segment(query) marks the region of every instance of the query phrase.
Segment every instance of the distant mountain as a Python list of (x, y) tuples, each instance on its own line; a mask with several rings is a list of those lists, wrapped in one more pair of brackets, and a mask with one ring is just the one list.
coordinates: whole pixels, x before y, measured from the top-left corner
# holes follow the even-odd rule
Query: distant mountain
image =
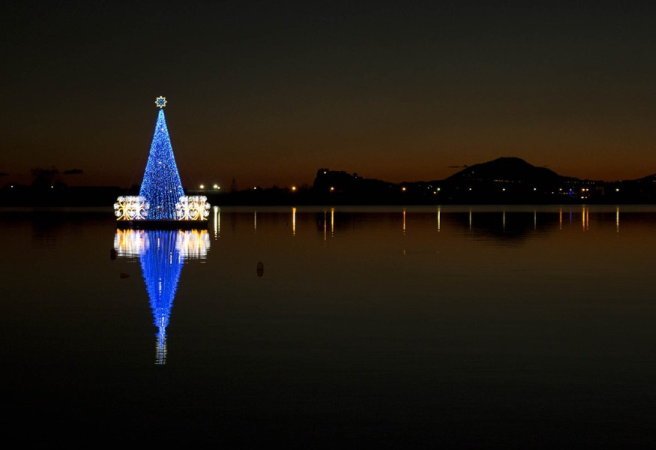
[(478, 184), (501, 183), (520, 183), (538, 185), (540, 186), (553, 185), (561, 182), (577, 180), (575, 178), (562, 176), (547, 168), (535, 166), (517, 157), (502, 157), (494, 160), (469, 166), (442, 181), (449, 184)]
[(652, 174), (632, 181), (639, 183), (648, 183), (646, 184), (656, 183), (656, 174)]
[[(535, 197), (534, 192), (570, 192), (571, 185), (584, 182), (576, 178), (563, 176), (548, 168), (535, 166), (518, 157), (502, 157), (494, 160), (469, 166), (444, 179), (428, 181), (408, 181), (400, 183), (392, 183), (381, 180), (364, 178), (344, 171), (335, 171), (323, 168), (318, 170), (313, 185), (314, 192), (376, 195), (403, 194), (402, 198), (438, 195), (442, 198), (461, 198), (465, 200), (493, 197), (500, 192), (506, 192), (503, 196), (518, 195), (522, 192), (531, 192), (531, 199)], [(571, 192), (575, 191), (572, 187)]]

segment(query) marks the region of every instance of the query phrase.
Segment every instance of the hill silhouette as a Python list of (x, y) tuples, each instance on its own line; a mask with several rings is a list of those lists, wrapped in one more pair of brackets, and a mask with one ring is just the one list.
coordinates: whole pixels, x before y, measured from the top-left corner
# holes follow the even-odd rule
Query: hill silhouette
[(528, 183), (542, 186), (549, 185), (567, 180), (574, 180), (574, 178), (561, 176), (552, 170), (544, 167), (535, 166), (517, 157), (501, 157), (494, 160), (470, 166), (444, 179), (443, 182), (451, 184), (464, 183), (489, 183), (498, 182), (521, 183)]

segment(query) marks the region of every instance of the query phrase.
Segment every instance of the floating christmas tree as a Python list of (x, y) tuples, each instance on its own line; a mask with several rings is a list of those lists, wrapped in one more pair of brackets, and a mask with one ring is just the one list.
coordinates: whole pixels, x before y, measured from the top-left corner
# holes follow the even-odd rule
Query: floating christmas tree
[(205, 196), (185, 196), (174, 155), (163, 109), (167, 105), (166, 97), (160, 96), (155, 99), (156, 106), (160, 109), (158, 116), (142, 183), (138, 196), (120, 195), (114, 205), (114, 213), (117, 218), (117, 228), (189, 229), (196, 228), (199, 223), (207, 223), (210, 207)]
[(148, 220), (176, 220), (176, 204), (184, 194), (173, 151), (163, 109), (167, 102), (165, 97), (159, 96), (154, 103), (160, 108), (148, 159), (139, 195), (145, 198), (150, 207), (148, 214)]

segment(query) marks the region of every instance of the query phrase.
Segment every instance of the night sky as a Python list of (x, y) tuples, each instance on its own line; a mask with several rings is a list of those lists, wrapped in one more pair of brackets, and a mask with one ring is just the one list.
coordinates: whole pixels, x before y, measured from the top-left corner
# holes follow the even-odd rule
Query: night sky
[(234, 176), (239, 186), (310, 183), (318, 167), (344, 170), (391, 181), (434, 179), (456, 172), (455, 166), (480, 162), (502, 156), (518, 156), (570, 176), (607, 179), (635, 178), (656, 172), (656, 7), (646, 2), (471, 2), (270, 2), (182, 2), (17, 1), (0, 6), (0, 75), (0, 172), (8, 173), (0, 182), (29, 182), (33, 167), (81, 168), (85, 174), (64, 179), (71, 184), (107, 184), (127, 186), (141, 181), (156, 118), (155, 97), (163, 94), (169, 101), (166, 112), (174, 149), (184, 186), (217, 182), (228, 187)]

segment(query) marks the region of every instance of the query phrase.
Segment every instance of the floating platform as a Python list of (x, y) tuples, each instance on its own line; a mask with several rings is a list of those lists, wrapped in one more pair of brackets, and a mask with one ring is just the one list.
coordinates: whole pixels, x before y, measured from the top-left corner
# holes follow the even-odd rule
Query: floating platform
[(207, 220), (136, 220), (132, 221), (126, 220), (116, 221), (116, 227), (120, 229), (136, 229), (159, 230), (182, 230), (203, 229), (207, 229), (209, 221)]

